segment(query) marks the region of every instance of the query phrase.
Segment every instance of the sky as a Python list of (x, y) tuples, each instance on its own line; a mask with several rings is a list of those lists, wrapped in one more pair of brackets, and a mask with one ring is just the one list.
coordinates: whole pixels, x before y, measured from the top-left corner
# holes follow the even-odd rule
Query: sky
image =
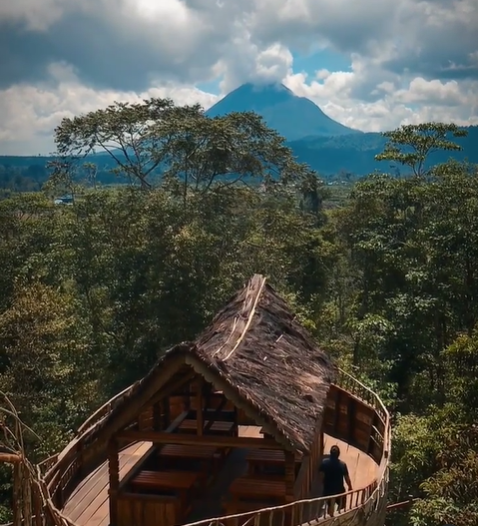
[(298, 95), (310, 98), (327, 114), (342, 124), (365, 131), (384, 131), (406, 124), (433, 121), (478, 125), (478, 0), (60, 0), (0, 0), (0, 155), (48, 154), (54, 152), (53, 131), (62, 119), (105, 107), (114, 101), (137, 102), (148, 97), (170, 97), (179, 104), (200, 103), (207, 109), (222, 96), (245, 82), (282, 82)]

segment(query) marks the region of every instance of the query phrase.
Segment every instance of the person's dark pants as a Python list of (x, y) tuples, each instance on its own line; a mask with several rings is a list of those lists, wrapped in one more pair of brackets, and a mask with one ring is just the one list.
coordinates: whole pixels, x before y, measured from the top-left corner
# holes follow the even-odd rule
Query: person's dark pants
[(327, 498), (326, 504), (327, 510), (336, 503), (338, 511), (340, 511), (346, 507), (346, 495), (339, 496), (345, 492), (345, 488), (338, 491), (324, 491), (324, 497), (331, 497), (329, 501)]

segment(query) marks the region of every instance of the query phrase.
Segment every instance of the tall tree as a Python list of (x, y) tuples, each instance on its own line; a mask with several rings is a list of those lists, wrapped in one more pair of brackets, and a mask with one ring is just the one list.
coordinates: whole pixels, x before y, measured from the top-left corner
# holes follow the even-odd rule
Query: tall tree
[(426, 162), (430, 160), (430, 155), (438, 151), (458, 151), (463, 150), (461, 146), (449, 138), (458, 138), (467, 136), (467, 131), (454, 124), (447, 124), (433, 122), (416, 125), (404, 125), (396, 130), (382, 133), (388, 140), (383, 152), (375, 156), (375, 159), (381, 161), (392, 161), (409, 167), (414, 175), (418, 177), (424, 176), (429, 174), (431, 166)]
[(183, 200), (189, 188), (202, 191), (206, 190), (219, 181), (223, 187), (241, 181), (248, 183), (262, 183), (272, 179), (288, 183), (309, 173), (308, 168), (295, 162), (290, 149), (285, 146), (284, 139), (267, 127), (261, 117), (253, 113), (234, 113), (212, 119), (206, 116), (199, 106), (176, 107), (170, 100), (150, 99), (141, 104), (116, 103), (103, 110), (99, 110), (71, 119), (65, 118), (55, 130), (55, 140), (61, 161), (59, 166), (63, 172), (70, 169), (72, 161), (76, 161), (91, 153), (106, 152), (115, 162), (114, 172), (125, 176), (145, 189), (152, 187), (154, 177), (160, 176), (183, 195)]

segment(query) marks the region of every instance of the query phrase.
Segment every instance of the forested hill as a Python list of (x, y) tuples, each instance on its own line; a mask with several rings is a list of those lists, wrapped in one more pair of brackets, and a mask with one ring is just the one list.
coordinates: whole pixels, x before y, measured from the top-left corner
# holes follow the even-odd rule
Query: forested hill
[[(308, 163), (313, 169), (324, 175), (330, 175), (345, 172), (361, 176), (369, 174), (377, 170), (394, 173), (396, 165), (390, 166), (390, 164), (375, 161), (374, 157), (382, 151), (387, 141), (380, 133), (365, 133), (330, 137), (310, 137), (287, 143), (301, 162)], [(439, 150), (429, 155), (428, 163), (435, 164), (445, 162), (450, 158), (461, 160), (467, 160), (472, 163), (478, 163), (478, 125), (464, 128), (469, 134), (456, 140), (463, 150), (450, 152)]]
[[(363, 176), (378, 170), (397, 174), (397, 164), (377, 161), (373, 158), (382, 151), (387, 141), (380, 133), (366, 133), (331, 137), (324, 136), (310, 137), (287, 143), (299, 162), (304, 162), (324, 177), (329, 177), (347, 174), (353, 178)], [(54, 158), (38, 156), (0, 156), (0, 188), (14, 188), (20, 190), (37, 190), (47, 178), (46, 164)], [(430, 155), (429, 162), (434, 163), (446, 162), (450, 158), (461, 160), (467, 159), (472, 163), (478, 163), (478, 126), (465, 128), (468, 132), (468, 136), (456, 139), (457, 144), (462, 145), (463, 151), (438, 151)], [(98, 168), (98, 180), (104, 184), (118, 183), (118, 178), (109, 171), (115, 166), (115, 162), (106, 154), (88, 156), (87, 161), (96, 164)]]

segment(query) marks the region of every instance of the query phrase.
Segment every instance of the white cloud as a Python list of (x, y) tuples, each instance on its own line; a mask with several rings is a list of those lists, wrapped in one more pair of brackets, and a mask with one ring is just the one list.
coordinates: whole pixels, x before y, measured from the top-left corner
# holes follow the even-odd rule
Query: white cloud
[[(0, 62), (3, 68), (0, 83), (0, 153), (50, 152), (52, 131), (61, 118), (92, 110), (118, 100), (136, 101), (149, 96), (170, 96), (180, 103), (197, 101), (209, 107), (217, 97), (194, 88), (194, 83), (221, 79), (221, 90), (226, 92), (244, 82), (266, 82), (281, 80), (297, 94), (311, 98), (330, 116), (351, 127), (373, 131), (388, 129), (404, 123), (431, 120), (453, 121), (460, 124), (478, 124), (478, 42), (475, 37), (478, 24), (478, 3), (473, 0), (293, 0), (84, 0), (19, 0), (0, 2)], [(317, 72), (306, 74), (293, 70), (292, 52), (322, 49), (326, 47), (341, 52), (352, 61), (350, 71), (329, 71), (317, 65)]]
[(199, 103), (206, 107), (213, 105), (218, 97), (202, 91), (192, 86), (170, 85), (154, 87), (142, 93), (128, 92), (119, 92), (112, 90), (96, 90), (81, 84), (70, 67), (60, 64), (53, 64), (50, 69), (56, 84), (52, 86), (47, 84), (35, 86), (29, 85), (17, 85), (0, 92), (0, 149), (1, 154), (22, 155), (42, 153), (46, 154), (54, 152), (53, 131), (63, 118), (86, 113), (109, 105), (116, 101), (137, 103), (149, 97), (171, 98), (179, 104), (188, 104)]

